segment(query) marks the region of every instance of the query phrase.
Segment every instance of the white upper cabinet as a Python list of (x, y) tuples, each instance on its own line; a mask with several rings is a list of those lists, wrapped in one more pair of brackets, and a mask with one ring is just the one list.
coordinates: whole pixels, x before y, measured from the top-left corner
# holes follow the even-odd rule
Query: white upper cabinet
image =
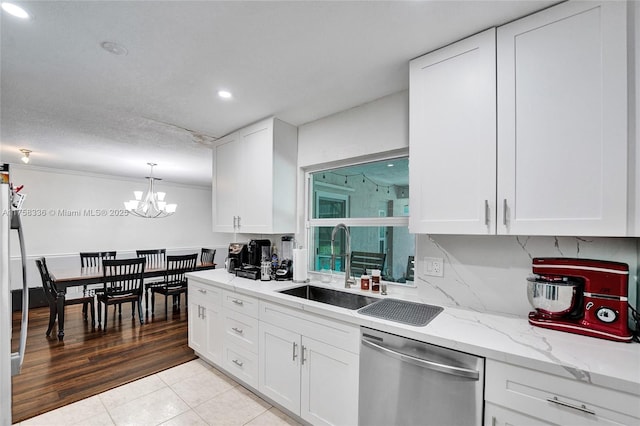
[(496, 178), (496, 74), (495, 29), (491, 29), (413, 60), (410, 64), (410, 169), (411, 211), (409, 228), (412, 233), (480, 234), (495, 233)]
[(213, 232), (274, 233), (294, 233), (296, 229), (295, 211), (297, 150), (297, 128), (274, 118), (270, 118), (249, 126), (218, 140), (213, 157)]
[(415, 233), (607, 236), (627, 236), (629, 175), (628, 171), (627, 40), (626, 2), (565, 2), (498, 28), (486, 31), (410, 61), (410, 171), (411, 205), (410, 230)]
[(627, 231), (627, 61), (626, 2), (568, 2), (498, 28), (497, 37), (498, 105), (498, 234), (624, 236)]

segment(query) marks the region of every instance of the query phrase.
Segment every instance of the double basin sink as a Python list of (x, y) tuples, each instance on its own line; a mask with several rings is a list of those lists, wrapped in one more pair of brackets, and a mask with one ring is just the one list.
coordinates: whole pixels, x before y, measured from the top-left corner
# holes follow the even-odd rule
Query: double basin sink
[(379, 298), (370, 297), (326, 288), (309, 285), (302, 286), (280, 291), (279, 293), (293, 296), (322, 303), (349, 309), (356, 310), (380, 300)]
[(302, 286), (280, 291), (279, 293), (353, 310), (357, 310), (361, 314), (415, 326), (425, 326), (439, 314), (443, 311), (443, 307), (389, 298), (377, 298), (320, 287), (309, 285)]

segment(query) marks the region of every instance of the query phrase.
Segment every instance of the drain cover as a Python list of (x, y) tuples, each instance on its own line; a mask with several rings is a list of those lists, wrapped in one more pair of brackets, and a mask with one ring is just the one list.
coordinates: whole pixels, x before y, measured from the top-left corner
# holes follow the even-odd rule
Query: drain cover
[(397, 299), (385, 299), (359, 309), (358, 313), (387, 320), (398, 322), (414, 326), (425, 326), (443, 310), (443, 307), (419, 303), (405, 301)]

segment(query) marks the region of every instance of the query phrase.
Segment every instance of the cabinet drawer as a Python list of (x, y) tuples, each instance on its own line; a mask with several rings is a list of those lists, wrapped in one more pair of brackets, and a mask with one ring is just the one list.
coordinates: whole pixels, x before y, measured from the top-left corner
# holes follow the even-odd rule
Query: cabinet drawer
[(222, 289), (208, 285), (189, 279), (188, 282), (188, 296), (202, 305), (207, 304), (217, 306), (222, 306)]
[(360, 330), (358, 326), (353, 325), (311, 314), (272, 303), (260, 301), (260, 320), (271, 324), (303, 335), (339, 348), (358, 354), (359, 348)]
[(486, 366), (485, 400), (490, 402), (556, 424), (578, 424), (582, 425), (599, 424), (640, 424), (640, 396), (627, 393), (579, 381), (487, 359)]
[(223, 306), (228, 309), (239, 312), (254, 318), (258, 318), (258, 313), (259, 309), (258, 304), (258, 300), (250, 296), (235, 293), (230, 291), (224, 290), (223, 293)]
[(225, 340), (254, 353), (258, 353), (258, 320), (241, 313), (225, 309), (224, 316), (224, 326)]
[(223, 345), (223, 367), (230, 373), (247, 384), (257, 389), (258, 387), (258, 355), (245, 350), (232, 344), (225, 342)]

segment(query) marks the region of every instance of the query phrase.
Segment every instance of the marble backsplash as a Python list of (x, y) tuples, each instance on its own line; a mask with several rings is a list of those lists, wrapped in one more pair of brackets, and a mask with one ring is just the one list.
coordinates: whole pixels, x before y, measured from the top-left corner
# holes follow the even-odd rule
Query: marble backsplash
[[(630, 269), (629, 280), (629, 300), (637, 307), (638, 291), (639, 238), (542, 237), (508, 236), (416, 235), (416, 258), (415, 280), (421, 300), (443, 305), (459, 307), (481, 312), (505, 314), (526, 317), (531, 308), (526, 295), (526, 277), (531, 274), (531, 262), (534, 257), (569, 257), (608, 260), (627, 263)], [(424, 257), (444, 258), (443, 277), (428, 276), (424, 272)]]

